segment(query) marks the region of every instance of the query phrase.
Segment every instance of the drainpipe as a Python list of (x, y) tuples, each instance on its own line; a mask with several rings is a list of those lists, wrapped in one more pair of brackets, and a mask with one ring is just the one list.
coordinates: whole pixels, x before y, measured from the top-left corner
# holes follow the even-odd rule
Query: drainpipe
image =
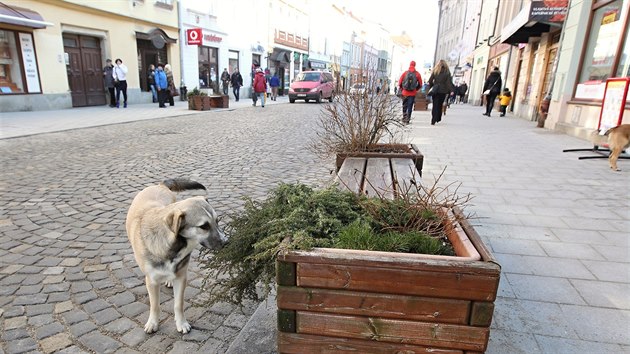
[(178, 9), (177, 14), (178, 12), (178, 24), (180, 31), (180, 43), (179, 47), (180, 57), (180, 79), (181, 77), (180, 86), (180, 100), (185, 102), (187, 93), (187, 88), (185, 84), (185, 74), (184, 67), (183, 58), (185, 58), (184, 53), (184, 46), (187, 40), (182, 40), (182, 38), (186, 38), (186, 35), (181, 33), (183, 26), (182, 27), (183, 11), (182, 0), (177, 2)]
[(434, 59), (433, 65), (437, 64), (438, 40), (440, 37), (440, 29), (442, 17), (442, 6), (443, 2), (444, 1), (440, 0), (438, 2), (438, 7), (439, 11), (438, 16), (438, 30), (436, 38), (435, 46)]

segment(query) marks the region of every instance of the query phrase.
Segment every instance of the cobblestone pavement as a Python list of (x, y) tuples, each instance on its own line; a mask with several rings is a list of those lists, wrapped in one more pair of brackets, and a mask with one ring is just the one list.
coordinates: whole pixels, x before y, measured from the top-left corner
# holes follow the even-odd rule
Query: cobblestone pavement
[(223, 353), (254, 311), (257, 304), (247, 304), (242, 310), (227, 304), (218, 304), (210, 308), (190, 306), (201, 298), (199, 269), (194, 258), (189, 271), (189, 286), (186, 291), (187, 316), (194, 329), (187, 335), (177, 334), (172, 316), (172, 289), (162, 289), (162, 323), (157, 333), (147, 336), (142, 330), (148, 315), (148, 299), (141, 274), (135, 263), (124, 228), (126, 211), (134, 195), (144, 187), (172, 177), (188, 177), (206, 185), (210, 199), (219, 214), (224, 215), (240, 207), (244, 196), (260, 198), (277, 183), (299, 181), (312, 185), (321, 185), (330, 179), (331, 164), (318, 159), (306, 149), (320, 105), (295, 104), (241, 109), (59, 132), (0, 141), (3, 171), (0, 177), (0, 295), (1, 353), (45, 352), (152, 353)]

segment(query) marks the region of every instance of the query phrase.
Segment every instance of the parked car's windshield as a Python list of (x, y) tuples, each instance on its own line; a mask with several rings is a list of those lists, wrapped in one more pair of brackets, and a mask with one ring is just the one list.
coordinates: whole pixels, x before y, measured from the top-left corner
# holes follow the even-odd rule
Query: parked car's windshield
[(299, 81), (315, 82), (319, 82), (320, 80), (320, 74), (318, 73), (301, 73), (296, 77), (295, 81), (301, 82)]

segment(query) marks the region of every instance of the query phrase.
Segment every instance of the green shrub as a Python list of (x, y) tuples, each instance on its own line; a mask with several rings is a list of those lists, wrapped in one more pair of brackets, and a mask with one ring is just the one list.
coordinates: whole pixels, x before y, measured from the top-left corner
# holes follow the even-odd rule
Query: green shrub
[(309, 250), (315, 247), (331, 247), (353, 249), (450, 255), (454, 254), (444, 234), (444, 224), (450, 221), (446, 213), (442, 212), (443, 203), (427, 204), (436, 198), (409, 197), (392, 200), (366, 197), (340, 190), (334, 186), (325, 189), (315, 190), (303, 184), (282, 184), (271, 192), (265, 201), (246, 200), (243, 211), (230, 216), (230, 221), (225, 230), (230, 240), (224, 248), (213, 253), (202, 252), (201, 265), (206, 269), (203, 288), (208, 290), (206, 305), (221, 301), (241, 304), (244, 299), (259, 300), (257, 284), (262, 284), (266, 295), (275, 276), (275, 263), (278, 255), (289, 250)]

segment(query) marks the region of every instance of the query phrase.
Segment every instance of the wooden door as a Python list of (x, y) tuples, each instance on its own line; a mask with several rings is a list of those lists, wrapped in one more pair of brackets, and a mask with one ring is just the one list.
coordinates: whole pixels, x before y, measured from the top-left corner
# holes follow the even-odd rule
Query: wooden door
[(81, 53), (79, 48), (72, 48), (66, 47), (64, 52), (68, 55), (67, 75), (70, 88), (73, 107), (87, 106), (87, 101), (82, 73), (82, 60)]
[(151, 91), (148, 84), (149, 66), (152, 64), (157, 67), (158, 61), (158, 51), (153, 51), (143, 50), (140, 57), (142, 61), (139, 63), (140, 81), (141, 91)]
[(99, 38), (67, 34), (63, 36), (64, 50), (68, 57), (67, 71), (68, 82), (70, 87), (73, 107), (102, 105), (106, 104), (106, 100), (102, 69), (100, 45)]

